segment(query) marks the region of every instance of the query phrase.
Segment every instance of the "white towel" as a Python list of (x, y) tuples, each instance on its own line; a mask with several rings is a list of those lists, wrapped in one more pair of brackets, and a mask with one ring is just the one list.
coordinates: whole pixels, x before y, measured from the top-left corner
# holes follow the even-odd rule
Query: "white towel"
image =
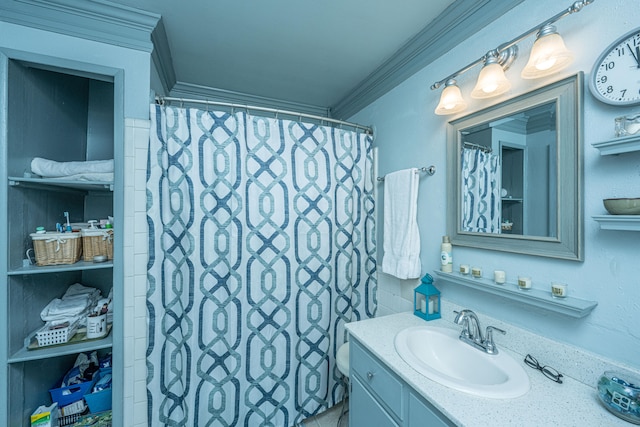
[(384, 227), (382, 271), (402, 279), (417, 278), (421, 277), (420, 246), (420, 237), (417, 222), (417, 201), (419, 178), (417, 169), (413, 168), (391, 173), (386, 175), (384, 181)]
[(31, 166), (32, 172), (43, 177), (67, 177), (80, 174), (105, 173), (114, 173), (114, 164), (113, 159), (108, 160), (86, 161), (60, 162), (36, 157), (32, 159)]

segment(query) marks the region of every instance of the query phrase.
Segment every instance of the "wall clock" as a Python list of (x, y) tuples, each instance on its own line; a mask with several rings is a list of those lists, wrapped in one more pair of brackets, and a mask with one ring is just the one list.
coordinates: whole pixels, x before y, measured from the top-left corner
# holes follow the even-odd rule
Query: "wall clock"
[(640, 104), (640, 27), (619, 38), (606, 48), (596, 61), (591, 72), (589, 87), (592, 93), (598, 100), (611, 105), (623, 106)]

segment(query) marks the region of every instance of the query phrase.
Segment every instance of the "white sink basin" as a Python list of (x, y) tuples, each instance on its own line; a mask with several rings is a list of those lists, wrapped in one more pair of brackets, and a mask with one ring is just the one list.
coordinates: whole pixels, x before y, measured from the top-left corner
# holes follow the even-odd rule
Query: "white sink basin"
[(527, 393), (530, 387), (529, 377), (522, 366), (502, 350), (496, 355), (489, 355), (459, 340), (459, 331), (451, 329), (432, 326), (417, 326), (402, 330), (395, 336), (395, 348), (404, 361), (422, 375), (445, 386), (464, 392), (483, 397), (503, 399), (519, 397)]

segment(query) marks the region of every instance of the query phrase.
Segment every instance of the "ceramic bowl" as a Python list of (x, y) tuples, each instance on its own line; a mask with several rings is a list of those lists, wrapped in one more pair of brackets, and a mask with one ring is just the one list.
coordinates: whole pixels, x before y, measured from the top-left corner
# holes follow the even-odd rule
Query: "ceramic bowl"
[(615, 215), (640, 215), (640, 198), (614, 198), (610, 199), (604, 199), (603, 201), (605, 208), (610, 214)]

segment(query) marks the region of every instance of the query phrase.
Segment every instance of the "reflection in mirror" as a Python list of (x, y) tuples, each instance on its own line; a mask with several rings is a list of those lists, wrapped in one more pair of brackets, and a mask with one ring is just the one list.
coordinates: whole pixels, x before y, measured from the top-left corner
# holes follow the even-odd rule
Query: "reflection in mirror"
[(461, 130), (462, 211), (461, 228), (465, 231), (474, 232), (555, 237), (557, 233), (556, 204), (557, 188), (556, 163), (557, 144), (556, 125), (556, 102), (552, 101), (499, 119)]
[(568, 259), (582, 260), (582, 154), (581, 149), (582, 73), (448, 123), (448, 231), (454, 245), (458, 245)]

